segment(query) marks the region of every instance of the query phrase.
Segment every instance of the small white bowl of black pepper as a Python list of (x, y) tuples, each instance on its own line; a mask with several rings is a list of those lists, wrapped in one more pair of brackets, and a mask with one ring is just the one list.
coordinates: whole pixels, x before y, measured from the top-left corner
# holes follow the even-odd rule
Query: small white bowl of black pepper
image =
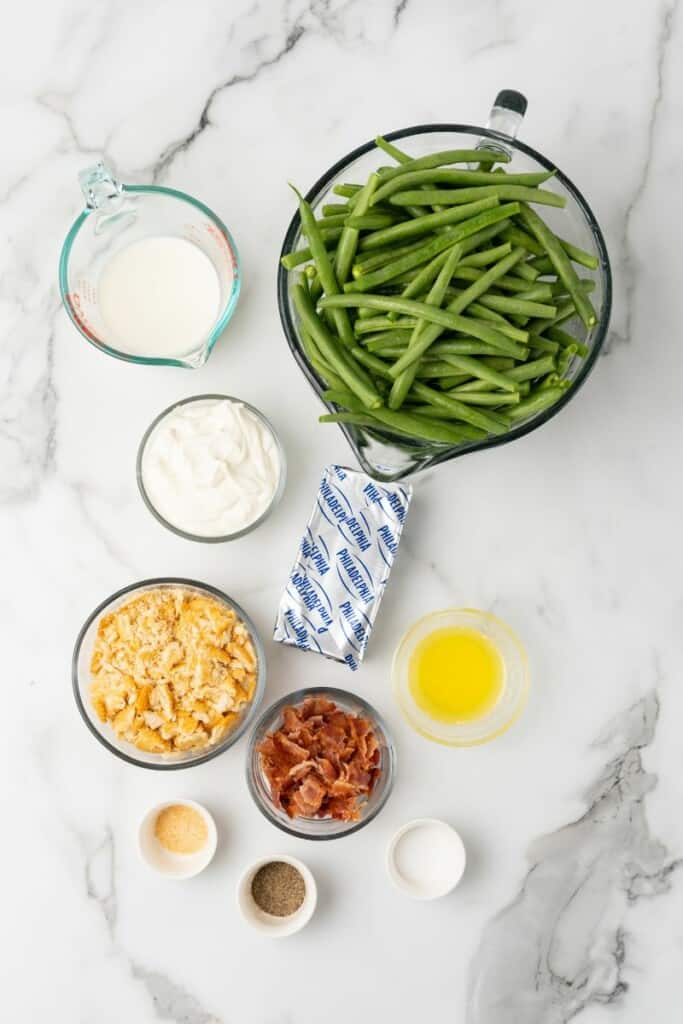
[(315, 910), (317, 899), (317, 889), (314, 877), (308, 868), (298, 859), (285, 855), (261, 858), (244, 871), (237, 888), (238, 905), (245, 920), (255, 929), (265, 935), (273, 938), (289, 936), (301, 930), (310, 920)]

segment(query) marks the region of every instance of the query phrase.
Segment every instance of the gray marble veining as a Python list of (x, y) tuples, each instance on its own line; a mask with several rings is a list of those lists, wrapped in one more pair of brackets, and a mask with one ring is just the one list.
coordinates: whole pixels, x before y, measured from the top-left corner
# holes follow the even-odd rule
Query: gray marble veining
[(644, 801), (658, 780), (644, 768), (642, 752), (654, 739), (659, 709), (658, 697), (654, 691), (616, 717), (599, 741), (599, 746), (611, 755), (602, 773), (586, 794), (587, 809), (580, 819), (534, 841), (529, 850), (530, 868), (518, 895), (486, 928), (471, 968), (468, 1024), (564, 1024), (592, 1003), (611, 1004), (622, 998), (628, 987), (621, 975), (628, 952), (628, 909), (633, 902), (668, 891), (673, 871), (683, 862), (673, 859), (664, 845), (650, 833)]

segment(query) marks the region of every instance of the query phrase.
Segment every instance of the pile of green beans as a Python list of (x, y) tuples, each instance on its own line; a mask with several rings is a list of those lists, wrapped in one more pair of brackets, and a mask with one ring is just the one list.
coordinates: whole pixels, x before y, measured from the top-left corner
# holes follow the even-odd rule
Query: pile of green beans
[(575, 317), (588, 333), (596, 326), (597, 316), (590, 297), (596, 281), (577, 272), (576, 266), (595, 272), (598, 258), (556, 235), (533, 207), (564, 207), (564, 196), (541, 186), (552, 178), (552, 172), (506, 173), (504, 155), (484, 150), (449, 150), (414, 159), (380, 137), (375, 142), (396, 164), (376, 169), (364, 184), (344, 183), (332, 188), (339, 201), (323, 205), (319, 220), (301, 194), (295, 190), (306, 246), (281, 257), (286, 271), (303, 267), (292, 287), (302, 347), (308, 363), (325, 387), (324, 398), (338, 410), (320, 417), (321, 422), (341, 422), (372, 428), (401, 439), (450, 446), (501, 435), (555, 403), (571, 385), (570, 372), (575, 361), (586, 357), (589, 347), (560, 326)]

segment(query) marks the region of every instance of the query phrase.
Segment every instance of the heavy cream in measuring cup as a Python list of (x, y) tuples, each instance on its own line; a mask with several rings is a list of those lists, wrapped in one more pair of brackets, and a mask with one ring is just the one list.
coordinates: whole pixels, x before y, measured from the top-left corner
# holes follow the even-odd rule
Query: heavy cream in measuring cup
[(153, 428), (143, 448), (140, 463), (142, 486), (148, 500), (160, 516), (169, 524), (193, 536), (209, 538), (225, 537), (246, 530), (266, 512), (274, 499), (283, 470), (279, 447), (271, 430), (263, 419), (242, 403), (224, 398), (203, 397), (174, 406)]
[(151, 236), (134, 242), (115, 253), (104, 267), (98, 285), (98, 298), (101, 316), (105, 327), (104, 340), (110, 347), (129, 354), (157, 358), (178, 357), (197, 350), (207, 338), (218, 317), (220, 305), (220, 283), (213, 263), (198, 246), (183, 238), (174, 236)]

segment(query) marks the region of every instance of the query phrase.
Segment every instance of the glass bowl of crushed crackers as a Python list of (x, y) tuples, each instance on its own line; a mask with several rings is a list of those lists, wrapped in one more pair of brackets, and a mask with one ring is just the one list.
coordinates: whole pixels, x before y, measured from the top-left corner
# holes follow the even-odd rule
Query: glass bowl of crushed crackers
[(131, 764), (154, 769), (178, 769), (202, 763), (230, 748), (248, 728), (264, 693), (266, 672), (264, 652), (251, 619), (230, 597), (212, 586), (181, 578), (160, 578), (135, 583), (111, 595), (89, 615), (76, 640), (72, 666), (73, 691), (80, 714), (93, 735), (112, 753)]
[(374, 819), (385, 805), (392, 791), (396, 767), (396, 750), (386, 726), (379, 714), (369, 703), (351, 692), (335, 688), (318, 686), (297, 690), (278, 700), (261, 714), (250, 735), (247, 756), (247, 785), (256, 806), (271, 823), (290, 835), (310, 840), (330, 840), (354, 833)]

